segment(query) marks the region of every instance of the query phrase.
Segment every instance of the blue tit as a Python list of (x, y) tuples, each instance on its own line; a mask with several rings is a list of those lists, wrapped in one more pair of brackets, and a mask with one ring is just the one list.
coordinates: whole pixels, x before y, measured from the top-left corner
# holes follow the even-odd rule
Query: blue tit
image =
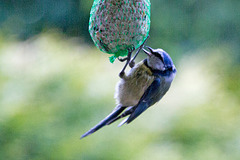
[(169, 89), (172, 82), (176, 74), (176, 69), (171, 58), (168, 53), (161, 49), (154, 49), (147, 47), (149, 51), (142, 49), (148, 56), (147, 58), (137, 64), (126, 74), (124, 74), (116, 86), (115, 98), (117, 103), (117, 105), (113, 111), (104, 119), (97, 124), (97, 125), (81, 136), (83, 138), (95, 132), (104, 126), (112, 123), (121, 118), (129, 116), (118, 125), (120, 126), (126, 123), (127, 124), (131, 122), (147, 109), (153, 105), (161, 99), (166, 93)]

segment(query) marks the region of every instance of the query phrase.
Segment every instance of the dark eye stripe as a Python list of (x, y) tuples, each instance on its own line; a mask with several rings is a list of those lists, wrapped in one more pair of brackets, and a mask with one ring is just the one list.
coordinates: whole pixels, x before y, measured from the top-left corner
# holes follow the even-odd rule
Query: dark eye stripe
[(153, 55), (157, 57), (163, 62), (164, 62), (163, 59), (163, 57), (159, 54), (155, 52), (152, 52)]

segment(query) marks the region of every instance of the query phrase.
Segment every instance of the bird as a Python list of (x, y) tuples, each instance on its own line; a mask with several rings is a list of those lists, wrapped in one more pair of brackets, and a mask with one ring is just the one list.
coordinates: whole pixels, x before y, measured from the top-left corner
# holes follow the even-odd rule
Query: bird
[(172, 82), (175, 77), (177, 71), (175, 66), (169, 54), (162, 49), (152, 49), (151, 47), (145, 46), (149, 49), (147, 50), (143, 48), (142, 50), (147, 54), (147, 58), (136, 64), (128, 73), (124, 74), (118, 83), (117, 83), (114, 97), (115, 97), (117, 105), (112, 112), (95, 126), (81, 136), (81, 139), (95, 132), (104, 126), (109, 125), (121, 118), (128, 116), (117, 126), (122, 126), (124, 123), (129, 124), (147, 109), (154, 104), (162, 99), (162, 98), (170, 88)]

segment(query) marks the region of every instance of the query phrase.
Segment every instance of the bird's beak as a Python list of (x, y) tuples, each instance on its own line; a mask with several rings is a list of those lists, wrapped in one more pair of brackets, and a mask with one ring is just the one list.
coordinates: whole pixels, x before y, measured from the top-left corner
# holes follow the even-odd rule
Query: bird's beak
[[(143, 51), (149, 56), (151, 56), (153, 51), (153, 49), (151, 47), (147, 46), (146, 47), (150, 50), (148, 51), (143, 48)], [(149, 53), (149, 51), (150, 51), (150, 52)]]

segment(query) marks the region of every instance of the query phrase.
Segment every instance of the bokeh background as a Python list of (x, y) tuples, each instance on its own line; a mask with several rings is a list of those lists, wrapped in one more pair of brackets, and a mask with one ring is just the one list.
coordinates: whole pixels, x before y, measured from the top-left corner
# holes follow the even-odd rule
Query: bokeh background
[[(146, 44), (154, 48), (163, 48), (171, 55), (177, 68), (178, 72), (170, 90), (162, 100), (145, 112), (137, 119), (130, 124), (118, 128), (116, 123), (106, 127), (85, 139), (79, 140), (80, 136), (107, 115), (115, 107), (114, 94), (115, 85), (119, 79), (118, 74), (124, 64), (117, 62), (111, 64), (108, 60), (108, 55), (98, 50), (94, 45), (88, 33), (88, 22), (89, 14), (93, 0), (61, 0), (57, 1), (47, 0), (0, 0), (0, 159), (17, 160), (31, 159), (36, 160), (54, 159), (113, 160), (127, 159), (136, 160), (156, 159), (167, 160), (201, 160), (205, 159), (218, 160), (240, 160), (240, 21), (240, 0), (151, 0), (152, 6), (150, 38)], [(147, 56), (142, 53), (136, 61), (139, 61)]]

